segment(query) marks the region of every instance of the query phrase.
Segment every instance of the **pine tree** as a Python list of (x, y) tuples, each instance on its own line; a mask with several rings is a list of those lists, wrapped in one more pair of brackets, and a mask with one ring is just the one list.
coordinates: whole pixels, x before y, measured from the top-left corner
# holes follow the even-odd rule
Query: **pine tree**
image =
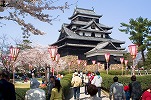
[(138, 51), (141, 52), (143, 63), (145, 62), (145, 57), (144, 52), (146, 49), (148, 45), (147, 40), (147, 38), (150, 33), (151, 21), (146, 18), (138, 17), (140, 18), (132, 19), (132, 18), (130, 19), (128, 24), (124, 23), (121, 23), (121, 27), (124, 27), (124, 29), (119, 29), (120, 31), (130, 35), (129, 39), (135, 44), (138, 45)]

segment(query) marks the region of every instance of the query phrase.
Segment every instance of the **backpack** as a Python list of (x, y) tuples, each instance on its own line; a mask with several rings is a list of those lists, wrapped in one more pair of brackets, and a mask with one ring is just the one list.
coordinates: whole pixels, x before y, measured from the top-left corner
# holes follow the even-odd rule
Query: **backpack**
[(142, 90), (141, 85), (139, 82), (135, 81), (131, 83), (131, 89), (132, 87), (131, 91), (132, 89), (131, 94), (131, 96), (134, 98), (139, 99), (140, 98), (142, 94)]
[(118, 83), (117, 82), (113, 88), (113, 96), (116, 97), (123, 97), (123, 90), (124, 92), (122, 84)]

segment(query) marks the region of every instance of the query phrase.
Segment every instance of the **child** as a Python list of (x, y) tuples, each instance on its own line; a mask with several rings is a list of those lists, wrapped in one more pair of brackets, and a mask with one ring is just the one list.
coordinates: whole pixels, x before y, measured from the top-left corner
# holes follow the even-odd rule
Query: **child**
[(127, 84), (125, 87), (124, 85), (125, 97), (126, 95), (126, 100), (130, 100), (130, 96), (129, 87)]

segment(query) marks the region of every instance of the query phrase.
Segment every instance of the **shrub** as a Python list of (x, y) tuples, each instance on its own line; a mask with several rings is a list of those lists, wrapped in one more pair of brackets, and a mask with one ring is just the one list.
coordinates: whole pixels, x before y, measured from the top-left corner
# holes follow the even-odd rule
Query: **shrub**
[[(111, 75), (101, 74), (101, 75), (103, 79), (102, 87), (104, 90), (109, 91), (110, 87), (113, 82), (113, 77), (116, 75)], [(141, 84), (143, 90), (144, 90), (150, 85), (151, 75), (146, 75), (144, 76), (137, 76), (137, 82), (138, 80)], [(132, 76), (120, 76), (119, 74), (118, 79), (119, 77), (119, 82), (120, 82), (124, 85), (128, 85), (131, 81), (130, 77)]]
[[(109, 73), (109, 75), (122, 75), (122, 70), (110, 70)], [(123, 72), (124, 74), (124, 71)]]
[(101, 74), (105, 74), (108, 73), (104, 70), (100, 71)]
[[(108, 74), (111, 75), (122, 75), (122, 70), (109, 70)], [(131, 75), (131, 70), (127, 70), (126, 73), (124, 69), (123, 71), (123, 74), (126, 75)], [(143, 75), (147, 74), (146, 73), (146, 71), (144, 70), (140, 70), (140, 73)], [(100, 71), (100, 73), (102, 73), (106, 74), (107, 73), (104, 69), (104, 71)], [(138, 75), (139, 75), (139, 74), (138, 70), (135, 70), (135, 74)], [(151, 74), (151, 70), (147, 70), (148, 74)]]
[(70, 93), (70, 89), (71, 85), (72, 74), (68, 74), (64, 76), (61, 80), (61, 84), (63, 88), (63, 91), (65, 98), (68, 98), (68, 94)]
[[(122, 75), (122, 70), (109, 70), (108, 73), (110, 75)], [(99, 72), (102, 73), (106, 74), (108, 72), (104, 71)], [(126, 73), (129, 74), (130, 74), (130, 71), (127, 71)], [(123, 69), (123, 75), (124, 73), (125, 75), (125, 71)]]
[[(69, 71), (63, 71), (59, 72), (59, 74), (65, 75), (69, 74)], [(71, 71), (70, 73), (72, 73)]]

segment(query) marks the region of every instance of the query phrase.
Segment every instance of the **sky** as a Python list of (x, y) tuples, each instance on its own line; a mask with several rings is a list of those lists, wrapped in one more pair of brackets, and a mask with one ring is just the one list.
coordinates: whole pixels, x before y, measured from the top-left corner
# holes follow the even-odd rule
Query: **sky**
[[(128, 45), (132, 44), (128, 37), (130, 36), (126, 34), (119, 31), (120, 25), (121, 22), (128, 23), (130, 18), (131, 18), (135, 19), (139, 17), (148, 18), (150, 21), (151, 19), (151, 14), (150, 12), (151, 8), (150, 3), (151, 5), (151, 0), (61, 0), (54, 4), (56, 5), (60, 5), (66, 3), (64, 2), (68, 2), (68, 4), (72, 4), (69, 9), (66, 9), (64, 13), (62, 11), (58, 10), (51, 11), (49, 12), (54, 18), (59, 15), (59, 17), (51, 23), (53, 24), (51, 25), (50, 25), (46, 23), (42, 23), (30, 17), (26, 19), (26, 22), (30, 22), (35, 25), (35, 27), (45, 32), (47, 34), (38, 36), (36, 35), (31, 35), (30, 39), (33, 43), (34, 44), (38, 44), (43, 46), (47, 46), (57, 41), (58, 38), (60, 33), (58, 31), (60, 30), (63, 23), (70, 23), (69, 17), (72, 16), (73, 12), (76, 7), (88, 9), (93, 9), (94, 7), (94, 11), (99, 15), (103, 15), (100, 19), (100, 23), (104, 24), (105, 25), (113, 27), (111, 36), (114, 39), (125, 41), (125, 44), (121, 46), (126, 48), (129, 46)], [(13, 41), (17, 39), (21, 39), (22, 35), (22, 32), (19, 25), (14, 22), (1, 20), (1, 23), (4, 23), (3, 27), (0, 28), (0, 38), (3, 34), (7, 34), (8, 40), (12, 45), (13, 43)], [(0, 16), (7, 13), (4, 12), (0, 12)]]

